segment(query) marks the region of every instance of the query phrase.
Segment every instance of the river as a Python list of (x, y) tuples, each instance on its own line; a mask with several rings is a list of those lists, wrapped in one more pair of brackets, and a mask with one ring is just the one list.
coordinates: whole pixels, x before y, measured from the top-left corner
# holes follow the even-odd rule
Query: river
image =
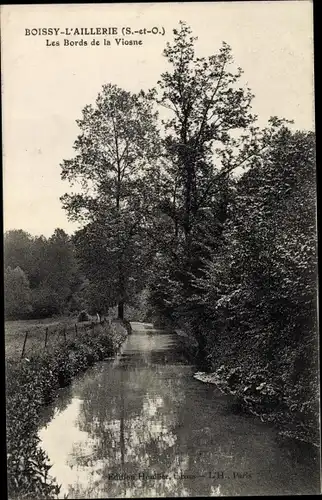
[(70, 386), (60, 390), (59, 397), (46, 409), (39, 434), (41, 447), (47, 453), (52, 464), (51, 474), (61, 486), (61, 497), (78, 498), (206, 496), (310, 494), (319, 492), (318, 456), (307, 446), (291, 440), (282, 440), (275, 429), (252, 416), (247, 416), (236, 411), (232, 397), (224, 395), (213, 385), (193, 379), (194, 367), (187, 363), (179, 349), (176, 335), (153, 330), (151, 324), (133, 323), (133, 334), (128, 337), (119, 356), (99, 363), (74, 380)]

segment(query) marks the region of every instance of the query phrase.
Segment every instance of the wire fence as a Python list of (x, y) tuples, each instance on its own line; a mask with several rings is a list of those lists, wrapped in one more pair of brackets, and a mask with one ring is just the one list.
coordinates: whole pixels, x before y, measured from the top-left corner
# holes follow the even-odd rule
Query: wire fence
[[(44, 326), (27, 329), (25, 332), (21, 349), (20, 361), (29, 355), (52, 349), (65, 342), (76, 339), (81, 333), (90, 332), (95, 332), (96, 328), (105, 323), (110, 323), (110, 319), (104, 318), (96, 322), (92, 321), (75, 323), (61, 324), (53, 326)], [(19, 336), (21, 341), (23, 337)]]

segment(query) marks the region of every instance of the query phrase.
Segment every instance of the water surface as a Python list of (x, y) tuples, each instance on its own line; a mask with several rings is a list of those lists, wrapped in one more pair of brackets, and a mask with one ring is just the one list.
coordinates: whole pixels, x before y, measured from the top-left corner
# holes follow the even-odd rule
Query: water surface
[(315, 493), (319, 492), (318, 455), (307, 446), (291, 441), (282, 441), (274, 428), (251, 416), (242, 415), (233, 410), (233, 398), (221, 394), (214, 385), (203, 383), (193, 378), (194, 367), (186, 363), (178, 348), (176, 335), (153, 331), (151, 325), (133, 323), (134, 332), (127, 340), (120, 354), (115, 359), (99, 363), (76, 379), (71, 386), (60, 391), (59, 399), (46, 409), (43, 426), (40, 431), (41, 446), (46, 451), (53, 466), (51, 472), (61, 486), (61, 496), (68, 494), (68, 498), (86, 498), (180, 496), (273, 495)]

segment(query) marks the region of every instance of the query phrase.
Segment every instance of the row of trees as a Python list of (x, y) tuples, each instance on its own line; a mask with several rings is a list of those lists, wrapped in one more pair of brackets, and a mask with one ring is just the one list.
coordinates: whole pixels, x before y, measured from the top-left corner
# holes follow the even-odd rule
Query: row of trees
[[(113, 288), (117, 278), (117, 273), (112, 267), (106, 268), (114, 263), (105, 262), (106, 270), (110, 275), (109, 280), (106, 274), (102, 276), (102, 281), (98, 276), (94, 279), (95, 274), (91, 268), (90, 262), (104, 266), (104, 260), (99, 261), (101, 253), (99, 247), (101, 240), (96, 241), (91, 237), (89, 247), (78, 246), (81, 234), (89, 234), (88, 227), (83, 232), (70, 236), (61, 229), (56, 229), (51, 237), (47, 238), (43, 236), (34, 237), (22, 230), (11, 230), (6, 232), (4, 236), (4, 278), (5, 316), (7, 320), (44, 318), (48, 317), (75, 314), (85, 311), (93, 315), (99, 312), (115, 316), (117, 311), (115, 298), (119, 291)], [(141, 291), (145, 274), (137, 268), (138, 284), (127, 278), (127, 295), (129, 304), (125, 305), (126, 312), (131, 314), (134, 319), (143, 319), (148, 308), (146, 302), (147, 290)], [(133, 256), (138, 267), (140, 258), (144, 267), (142, 254)], [(124, 260), (132, 258), (129, 247)], [(83, 260), (84, 255), (88, 255), (89, 260), (86, 265)], [(141, 293), (137, 294), (138, 287)]]

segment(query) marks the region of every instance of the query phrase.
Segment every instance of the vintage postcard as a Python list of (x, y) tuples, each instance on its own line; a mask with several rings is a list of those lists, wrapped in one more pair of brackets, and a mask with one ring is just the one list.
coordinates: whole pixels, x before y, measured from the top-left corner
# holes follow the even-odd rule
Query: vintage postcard
[(311, 1), (278, 1), (8, 5), (1, 6), (1, 33), (4, 214), (4, 274), (5, 308), (7, 484), (9, 499), (77, 498), (134, 498), (165, 497), (297, 495), (320, 493), (319, 369), (318, 356), (316, 186), (313, 41), (313, 6)]

